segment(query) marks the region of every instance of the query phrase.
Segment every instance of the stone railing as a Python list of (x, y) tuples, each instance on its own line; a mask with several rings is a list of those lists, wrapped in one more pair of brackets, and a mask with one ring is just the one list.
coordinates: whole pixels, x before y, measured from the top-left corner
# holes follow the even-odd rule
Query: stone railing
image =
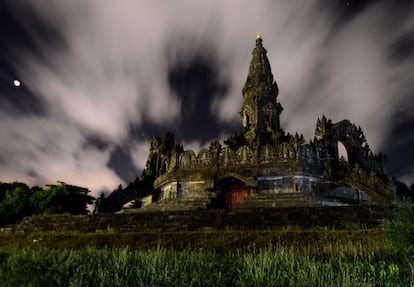
[(171, 171), (175, 169), (200, 169), (216, 167), (222, 167), (238, 165), (264, 164), (277, 163), (285, 163), (289, 162), (294, 163), (299, 161), (297, 148), (293, 144), (287, 143), (282, 143), (276, 146), (266, 145), (260, 147), (257, 152), (247, 146), (242, 146), (236, 151), (234, 151), (227, 146), (215, 153), (206, 148), (202, 149), (198, 154), (191, 150), (187, 150), (177, 158), (174, 167), (169, 169)]
[(341, 181), (354, 187), (365, 191), (371, 199), (378, 203), (390, 204), (393, 200), (393, 190), (391, 185), (387, 183), (382, 179), (374, 173), (368, 173), (362, 168), (357, 165), (352, 166), (345, 162), (341, 161), (340, 164), (340, 175)]

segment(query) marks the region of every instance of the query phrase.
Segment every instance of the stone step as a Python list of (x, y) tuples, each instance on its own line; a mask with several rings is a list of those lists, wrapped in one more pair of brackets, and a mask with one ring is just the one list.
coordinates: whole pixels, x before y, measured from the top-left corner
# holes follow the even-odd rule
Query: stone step
[(16, 225), (3, 228), (6, 232), (65, 231), (94, 232), (149, 232), (202, 230), (206, 228), (225, 229), (266, 229), (289, 225), (294, 225), (306, 227), (315, 226), (324, 226), (345, 227), (351, 224), (362, 224), (368, 226), (374, 226), (380, 223), (391, 214), (391, 207), (383, 206), (350, 206), (330, 207), (312, 206), (298, 208), (298, 207), (277, 208), (244, 209), (224, 210), (171, 211), (163, 212), (147, 212), (128, 214), (99, 214), (78, 216), (70, 215), (46, 216), (35, 216), (26, 218)]
[(253, 195), (255, 196), (250, 196), (246, 198), (242, 204), (240, 204), (238, 208), (244, 209), (257, 208), (279, 208), (284, 207), (307, 206), (312, 206), (317, 205), (303, 193), (298, 192), (296, 193), (258, 193)]
[(300, 192), (294, 192), (276, 193), (271, 193), (268, 192), (264, 193), (256, 193), (250, 197), (272, 198), (274, 197), (283, 198), (302, 197), (306, 196), (304, 193)]
[(178, 198), (164, 199), (160, 201), (156, 202), (156, 204), (168, 204), (172, 202), (193, 203), (191, 202), (204, 202), (208, 201), (208, 197), (192, 197), (190, 198)]
[(164, 199), (160, 201), (153, 203), (142, 208), (134, 211), (135, 212), (161, 211), (188, 210), (193, 210), (206, 209), (209, 202), (209, 198), (205, 197), (194, 197), (192, 198), (182, 198)]

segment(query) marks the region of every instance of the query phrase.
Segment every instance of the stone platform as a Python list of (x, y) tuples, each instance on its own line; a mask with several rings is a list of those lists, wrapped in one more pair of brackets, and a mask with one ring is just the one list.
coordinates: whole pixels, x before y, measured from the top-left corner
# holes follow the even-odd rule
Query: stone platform
[(222, 230), (269, 230), (287, 226), (296, 226), (304, 228), (315, 227), (323, 227), (342, 228), (354, 225), (359, 225), (370, 227), (377, 225), (390, 216), (391, 206), (374, 206), (334, 206), (325, 207), (318, 206), (286, 208), (243, 209), (227, 210), (209, 210), (162, 212), (148, 212), (116, 214), (70, 215), (36, 216), (25, 218), (19, 223), (2, 228), (1, 232), (11, 232), (26, 233), (43, 231), (60, 232), (168, 232), (197, 231), (209, 229)]

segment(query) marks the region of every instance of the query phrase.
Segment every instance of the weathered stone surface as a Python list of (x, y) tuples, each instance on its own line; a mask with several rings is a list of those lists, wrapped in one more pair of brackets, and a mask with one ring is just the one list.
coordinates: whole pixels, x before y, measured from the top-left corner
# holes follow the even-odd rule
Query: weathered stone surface
[[(257, 37), (246, 81), (242, 90), (243, 102), (240, 113), (241, 119), (241, 132), (228, 138), (223, 147), (218, 141), (211, 142), (210, 146), (196, 153), (190, 150), (183, 151), (182, 146), (175, 144), (171, 135), (160, 138), (154, 137), (151, 143), (149, 166), (156, 167), (154, 187), (160, 194), (159, 200), (177, 201), (167, 206), (155, 204), (154, 209), (184, 209), (185, 201), (191, 202), (190, 198), (216, 198), (212, 203), (221, 201), (220, 207), (228, 206), (232, 189), (237, 189), (242, 194), (249, 194), (245, 202), (257, 207), (284, 206), (307, 206), (302, 199), (306, 198), (310, 200), (309, 204), (365, 204), (370, 203), (391, 204), (393, 200), (393, 190), (389, 180), (384, 171), (384, 156), (372, 154), (361, 128), (346, 120), (335, 123), (323, 116), (317, 120), (314, 139), (306, 143), (303, 136), (286, 134), (280, 127), (280, 116), (283, 109), (278, 101), (279, 89), (274, 79), (262, 38)], [(348, 156), (347, 162), (339, 158), (338, 147), (339, 141), (345, 146)], [(266, 193), (290, 194), (285, 200), (262, 196)], [(236, 187), (224, 184), (229, 179), (239, 183)], [(292, 191), (302, 200), (290, 198)], [(257, 199), (252, 197), (261, 194)]]
[(35, 216), (23, 219), (20, 223), (3, 228), (2, 232), (11, 233), (15, 232), (26, 233), (40, 231), (64, 231), (99, 232), (168, 232), (204, 230), (207, 228), (223, 230), (271, 229), (289, 225), (293, 225), (302, 227), (327, 226), (340, 228), (348, 227), (352, 224), (359, 224), (369, 227), (375, 226), (391, 215), (391, 208), (383, 206), (353, 206), (319, 207), (312, 206), (259, 208), (255, 205), (251, 208), (243, 208), (239, 207), (233, 210), (194, 210), (186, 211), (142, 212), (115, 214), (73, 215), (39, 216)]
[(242, 209), (249, 209), (272, 208), (300, 207), (307, 207), (320, 205), (318, 203), (314, 202), (303, 193), (299, 192), (272, 193), (266, 192), (262, 192), (249, 197), (237, 208)]

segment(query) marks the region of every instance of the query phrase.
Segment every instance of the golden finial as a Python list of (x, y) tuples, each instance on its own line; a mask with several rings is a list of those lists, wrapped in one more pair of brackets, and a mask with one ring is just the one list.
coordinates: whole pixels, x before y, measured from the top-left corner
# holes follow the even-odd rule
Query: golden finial
[(259, 32), (256, 36), (256, 39), (262, 39), (262, 36)]

